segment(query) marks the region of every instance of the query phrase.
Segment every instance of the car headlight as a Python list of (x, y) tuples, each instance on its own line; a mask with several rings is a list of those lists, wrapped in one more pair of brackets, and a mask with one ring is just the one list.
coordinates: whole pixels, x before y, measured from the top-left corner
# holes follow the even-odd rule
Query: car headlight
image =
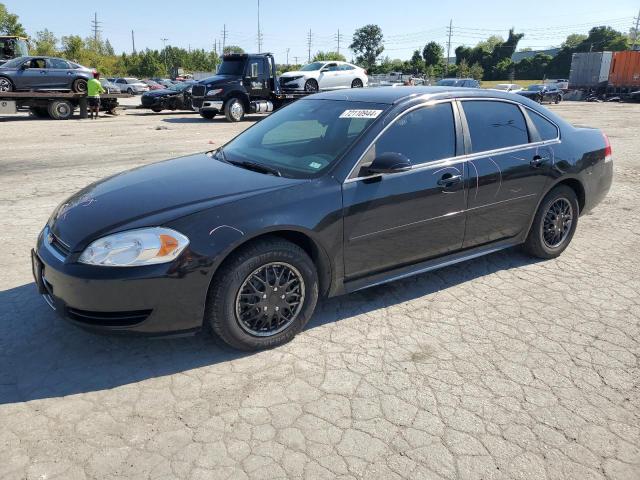
[(299, 75), (297, 76), (285, 77), (285, 82), (293, 81), (298, 80), (304, 77), (302, 76), (304, 75)]
[(169, 262), (175, 259), (189, 243), (188, 238), (180, 233), (170, 229), (158, 227), (153, 227), (126, 231), (106, 236), (93, 242), (84, 250), (79, 259), (80, 263), (92, 265), (122, 267), (150, 265)]
[(205, 96), (213, 96), (217, 95), (223, 91), (222, 87), (217, 89), (208, 90)]

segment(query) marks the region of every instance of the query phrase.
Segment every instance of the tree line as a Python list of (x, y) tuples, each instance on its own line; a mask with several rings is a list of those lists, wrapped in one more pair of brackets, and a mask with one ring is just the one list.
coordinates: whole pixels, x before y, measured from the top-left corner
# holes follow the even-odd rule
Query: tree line
[[(572, 34), (568, 36), (555, 57), (541, 52), (514, 63), (511, 58), (525, 34), (509, 30), (506, 40), (499, 36), (491, 36), (472, 47), (459, 45), (455, 50), (455, 63), (448, 64), (443, 48), (439, 43), (432, 41), (426, 43), (422, 50), (415, 50), (410, 59), (392, 59), (384, 54), (384, 35), (379, 25), (369, 24), (357, 29), (349, 46), (356, 56), (355, 62), (367, 70), (370, 74), (387, 73), (395, 71), (430, 77), (472, 77), (479, 80), (530, 79), (540, 79), (544, 77), (568, 77), (573, 53), (604, 50), (617, 51), (629, 49), (633, 33), (627, 35), (607, 26), (596, 26), (586, 34)], [(188, 72), (201, 71), (214, 72), (221, 61), (216, 50), (190, 49), (168, 46), (161, 50), (146, 49), (139, 52), (116, 54), (108, 39), (85, 38), (75, 35), (58, 37), (46, 28), (29, 39), (31, 54), (47, 56), (60, 56), (84, 65), (96, 68), (105, 75), (148, 77), (165, 77), (177, 68), (181, 68)], [(9, 13), (4, 5), (0, 2), (0, 34), (28, 36), (17, 15)], [(312, 60), (346, 60), (345, 56), (334, 52), (318, 51)], [(231, 45), (225, 47), (224, 53), (243, 53), (243, 48)], [(301, 65), (278, 64), (278, 72), (296, 69)]]

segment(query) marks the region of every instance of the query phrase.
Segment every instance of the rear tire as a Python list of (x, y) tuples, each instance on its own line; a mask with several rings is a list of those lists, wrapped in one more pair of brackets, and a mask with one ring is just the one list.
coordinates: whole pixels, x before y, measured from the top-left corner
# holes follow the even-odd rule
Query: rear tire
[(269, 238), (242, 248), (231, 256), (216, 274), (209, 290), (204, 322), (228, 345), (241, 350), (257, 350), (275, 347), (290, 341), (305, 325), (312, 316), (317, 302), (319, 289), (316, 269), (311, 259), (299, 246), (278, 238)]
[(73, 82), (72, 87), (72, 91), (78, 93), (87, 93), (88, 88), (87, 84), (87, 80), (83, 79), (78, 79)]
[(559, 104), (561, 102), (562, 98), (559, 94), (557, 97), (556, 95), (555, 101), (554, 99), (555, 104)]
[(162, 111), (163, 109), (160, 107), (152, 107), (151, 109), (153, 112), (158, 113)]
[(8, 78), (4, 77), (0, 77), (0, 92), (12, 92), (14, 89), (14, 85), (12, 81)]
[(579, 212), (579, 206), (575, 190), (565, 185), (559, 185), (551, 190), (544, 198), (538, 208), (528, 235), (523, 247), (526, 252), (532, 256), (544, 259), (550, 259), (558, 257), (568, 246), (572, 239), (577, 227)]
[(74, 107), (70, 101), (64, 100), (54, 100), (49, 103), (47, 110), (49, 114), (52, 119), (59, 120), (65, 120), (69, 119), (73, 115)]
[(245, 115), (245, 109), (243, 104), (241, 100), (237, 98), (231, 98), (225, 103), (224, 107), (224, 111), (226, 119), (231, 122), (238, 122), (242, 121)]
[(362, 80), (358, 78), (357, 78), (352, 81), (351, 88), (363, 88), (364, 85), (363, 84)]
[(216, 112), (204, 111), (206, 112), (200, 112), (200, 116), (205, 119), (210, 120), (214, 119), (216, 115)]

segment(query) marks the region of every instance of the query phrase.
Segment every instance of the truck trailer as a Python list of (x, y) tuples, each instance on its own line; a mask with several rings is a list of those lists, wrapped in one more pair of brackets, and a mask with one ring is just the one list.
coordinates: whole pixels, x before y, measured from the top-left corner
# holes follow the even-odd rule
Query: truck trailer
[(607, 97), (618, 96), (622, 98), (634, 98), (640, 90), (640, 51), (623, 51), (611, 52), (605, 51), (603, 52), (585, 52), (573, 54), (569, 82), (569, 89), (587, 91), (601, 97)]

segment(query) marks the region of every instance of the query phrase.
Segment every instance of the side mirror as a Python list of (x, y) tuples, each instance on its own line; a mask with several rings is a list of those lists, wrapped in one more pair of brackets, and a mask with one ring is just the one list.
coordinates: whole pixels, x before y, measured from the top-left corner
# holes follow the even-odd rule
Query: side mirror
[(406, 171), (411, 169), (412, 165), (410, 160), (405, 156), (400, 153), (394, 152), (385, 152), (376, 157), (372, 163), (367, 169), (370, 174), (386, 174)]

